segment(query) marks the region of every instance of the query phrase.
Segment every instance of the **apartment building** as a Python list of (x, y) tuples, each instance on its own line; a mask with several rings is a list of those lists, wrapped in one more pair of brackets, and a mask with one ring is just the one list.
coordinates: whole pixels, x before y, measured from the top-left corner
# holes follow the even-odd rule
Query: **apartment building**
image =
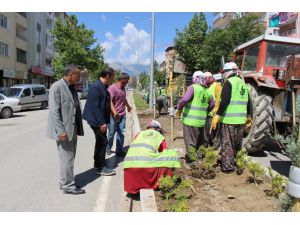
[(52, 66), (52, 61), (56, 53), (54, 45), (54, 37), (51, 31), (54, 27), (56, 20), (59, 19), (65, 21), (67, 14), (63, 12), (31, 12), (27, 13), (23, 12), (0, 12), (0, 86), (8, 87), (22, 83), (34, 83), (43, 84), (49, 88), (54, 81), (54, 72)]
[(55, 38), (51, 32), (54, 27), (56, 20), (60, 18), (63, 22), (67, 16), (64, 12), (34, 12), (32, 13), (28, 13), (29, 29), (29, 50), (30, 48), (28, 59), (28, 83), (34, 83), (45, 84), (49, 88), (54, 81), (54, 72), (52, 66), (52, 61), (55, 56), (56, 52), (55, 53), (54, 38)]
[[(257, 23), (263, 24), (265, 27), (265, 34), (270, 35), (285, 36), (287, 37), (300, 38), (300, 12), (254, 12), (259, 17)], [(213, 23), (214, 28), (219, 28), (224, 29), (229, 23), (232, 19), (238, 19), (243, 17), (250, 12), (214, 12), (213, 14), (214, 18)]]
[[(213, 15), (213, 27), (223, 29), (227, 27), (231, 20), (235, 19), (239, 19), (250, 13), (251, 12), (214, 12)], [(258, 17), (257, 24), (261, 24), (265, 26), (267, 26), (267, 24), (268, 16), (266, 12), (255, 12), (254, 15), (255, 13)]]
[(4, 86), (8, 87), (17, 84), (27, 83), (28, 77), (28, 69), (27, 65), (28, 55), (28, 22), (27, 13), (17, 12), (0, 12), (0, 86)]

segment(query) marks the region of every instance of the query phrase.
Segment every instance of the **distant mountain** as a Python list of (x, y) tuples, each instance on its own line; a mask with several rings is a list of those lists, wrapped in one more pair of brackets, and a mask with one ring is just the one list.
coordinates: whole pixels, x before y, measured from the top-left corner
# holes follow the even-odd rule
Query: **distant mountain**
[(109, 66), (117, 70), (121, 70), (121, 72), (125, 72), (131, 76), (135, 76), (137, 73), (147, 72), (145, 73), (150, 73), (150, 65), (139, 65), (135, 64), (129, 65), (125, 65), (120, 62), (112, 62), (114, 63), (110, 63)]

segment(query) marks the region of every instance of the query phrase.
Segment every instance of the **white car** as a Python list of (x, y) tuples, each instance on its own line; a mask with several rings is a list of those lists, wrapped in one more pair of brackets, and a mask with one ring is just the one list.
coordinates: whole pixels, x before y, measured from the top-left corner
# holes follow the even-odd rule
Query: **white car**
[(17, 98), (9, 97), (3, 96), (5, 95), (0, 94), (0, 117), (3, 118), (9, 118), (13, 116), (13, 112), (16, 112), (21, 111), (21, 107), (22, 108), (20, 104), (20, 100)]

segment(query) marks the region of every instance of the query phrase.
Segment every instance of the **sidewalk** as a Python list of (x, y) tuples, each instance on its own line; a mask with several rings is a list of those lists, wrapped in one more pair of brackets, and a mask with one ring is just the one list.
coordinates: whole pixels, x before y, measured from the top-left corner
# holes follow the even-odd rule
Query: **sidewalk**
[[(93, 211), (112, 212), (118, 212), (127, 211), (130, 209), (125, 205), (127, 204), (126, 199), (126, 193), (124, 190), (124, 182), (123, 163), (120, 158), (117, 158), (114, 153), (106, 157), (107, 166), (111, 168), (115, 168), (117, 174), (114, 176), (110, 176), (102, 177), (102, 180), (97, 199), (96, 205)], [(140, 129), (138, 122), (134, 122), (137, 118), (134, 105), (132, 92), (127, 92), (127, 100), (129, 104), (133, 107), (133, 111), (129, 113), (127, 111), (126, 118), (126, 127), (125, 134), (124, 149), (128, 148), (134, 136)], [(115, 152), (115, 140), (112, 150)]]

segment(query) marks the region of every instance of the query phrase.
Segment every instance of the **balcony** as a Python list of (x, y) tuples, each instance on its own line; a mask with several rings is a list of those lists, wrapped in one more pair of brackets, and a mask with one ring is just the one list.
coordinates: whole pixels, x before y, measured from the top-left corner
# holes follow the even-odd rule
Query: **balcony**
[(16, 15), (16, 23), (25, 28), (27, 28), (28, 24), (27, 22), (27, 18), (22, 15), (18, 13), (14, 14)]
[(25, 18), (27, 18), (27, 13), (25, 12), (18, 12), (18, 14), (19, 14)]
[(288, 19), (287, 17), (285, 20), (280, 21), (279, 26), (279, 27), (283, 27), (289, 25), (293, 23), (296, 23), (298, 16), (298, 14), (293, 14), (295, 15), (291, 15)]

